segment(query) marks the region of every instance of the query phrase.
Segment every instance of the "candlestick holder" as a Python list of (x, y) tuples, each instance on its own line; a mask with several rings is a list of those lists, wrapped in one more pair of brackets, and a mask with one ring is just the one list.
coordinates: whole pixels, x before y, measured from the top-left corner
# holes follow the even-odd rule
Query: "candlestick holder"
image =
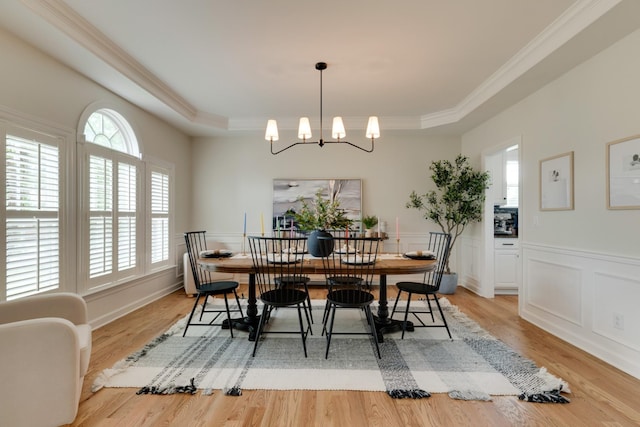
[(398, 257), (402, 256), (400, 254), (400, 239), (398, 238), (396, 239), (397, 247), (397, 251), (396, 256)]
[(245, 255), (246, 255), (246, 245), (245, 247), (246, 241), (246, 233), (243, 234), (242, 245), (242, 254)]

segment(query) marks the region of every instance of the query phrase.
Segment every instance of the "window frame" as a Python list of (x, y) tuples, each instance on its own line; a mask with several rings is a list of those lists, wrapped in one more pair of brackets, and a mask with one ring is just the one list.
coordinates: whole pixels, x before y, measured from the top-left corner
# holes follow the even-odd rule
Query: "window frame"
[[(79, 206), (81, 219), (78, 232), (80, 243), (80, 258), (81, 262), (78, 281), (79, 288), (85, 293), (90, 293), (126, 282), (144, 275), (145, 268), (140, 260), (144, 258), (144, 240), (139, 230), (144, 230), (142, 213), (143, 209), (143, 201), (141, 195), (144, 190), (142, 179), (144, 172), (144, 164), (136, 157), (86, 141), (82, 146), (82, 154), (78, 156), (80, 164), (78, 168), (81, 172)], [(112, 196), (113, 204), (111, 212), (112, 224), (112, 268), (110, 273), (105, 274), (90, 278), (89, 264), (90, 246), (90, 228), (91, 209), (89, 205), (90, 187), (90, 166), (89, 159), (94, 156), (110, 160), (112, 164), (113, 181), (112, 186)], [(134, 267), (122, 271), (118, 271), (118, 247), (116, 243), (118, 230), (118, 212), (117, 195), (118, 163), (133, 165), (136, 169), (136, 225), (135, 248), (136, 263)]]
[[(75, 254), (74, 249), (68, 246), (70, 225), (73, 220), (73, 216), (69, 214), (73, 199), (72, 192), (67, 188), (73, 174), (67, 166), (70, 162), (68, 146), (72, 138), (71, 134), (68, 130), (55, 127), (28, 119), (0, 110), (0, 133), (3, 143), (0, 165), (0, 174), (4, 179), (4, 184), (0, 193), (0, 203), (2, 207), (3, 219), (0, 223), (0, 232), (4, 237), (5, 244), (0, 247), (0, 273), (4, 279), (0, 292), (0, 301), (7, 301), (7, 220), (11, 218), (39, 218), (46, 219), (57, 218), (57, 249), (58, 253), (57, 272), (57, 284), (46, 288), (38, 287), (32, 291), (28, 291), (12, 296), (12, 300), (32, 295), (54, 291), (72, 291), (67, 275), (67, 271), (73, 271)], [(57, 210), (24, 209), (18, 210), (7, 209), (6, 198), (6, 144), (8, 135), (18, 138), (57, 148)], [(72, 256), (67, 259), (67, 251)]]
[[(127, 283), (153, 273), (176, 267), (173, 233), (175, 218), (173, 189), (175, 177), (174, 164), (142, 155), (137, 136), (127, 118), (114, 108), (100, 103), (96, 103), (89, 106), (82, 115), (78, 124), (77, 150), (78, 190), (78, 215), (80, 219), (77, 226), (79, 258), (77, 272), (78, 290), (87, 295)], [(89, 278), (89, 247), (90, 243), (89, 228), (89, 166), (89, 155), (94, 155), (113, 160), (113, 178), (117, 180), (118, 162), (136, 165), (136, 235), (135, 239), (136, 251), (136, 266), (121, 273), (117, 271), (117, 253), (114, 249), (112, 263), (112, 273), (93, 278)], [(151, 172), (162, 171), (169, 176), (169, 216), (168, 257), (160, 262), (151, 264)], [(124, 125), (126, 131), (131, 133), (127, 136), (127, 148), (133, 148), (134, 154), (130, 154), (85, 140), (83, 132), (87, 121), (93, 113), (106, 111), (110, 111), (110, 116), (119, 126)], [(113, 192), (113, 199), (117, 200), (117, 193)], [(117, 233), (114, 229), (112, 234), (116, 239)]]

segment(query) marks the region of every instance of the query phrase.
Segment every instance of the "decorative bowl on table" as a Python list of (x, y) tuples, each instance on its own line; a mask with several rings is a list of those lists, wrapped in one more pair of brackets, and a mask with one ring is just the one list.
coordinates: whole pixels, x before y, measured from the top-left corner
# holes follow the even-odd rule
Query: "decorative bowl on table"
[(415, 251), (411, 251), (403, 254), (403, 256), (410, 259), (421, 260), (432, 260), (436, 259), (435, 253), (429, 250), (419, 250)]
[(221, 249), (217, 250), (209, 250), (201, 251), (198, 255), (202, 258), (223, 258), (230, 257), (233, 255), (232, 251), (224, 249)]

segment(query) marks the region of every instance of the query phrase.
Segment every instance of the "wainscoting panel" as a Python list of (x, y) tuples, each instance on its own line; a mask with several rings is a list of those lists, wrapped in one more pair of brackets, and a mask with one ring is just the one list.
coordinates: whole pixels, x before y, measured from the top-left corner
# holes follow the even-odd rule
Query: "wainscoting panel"
[(465, 236), (461, 236), (454, 247), (454, 252), (459, 251), (461, 261), (458, 269), (459, 277), (459, 283), (473, 292), (480, 295), (484, 295), (480, 286), (480, 278), (481, 274), (480, 269), (482, 263), (480, 260), (482, 253), (479, 240)]
[[(611, 339), (636, 351), (640, 352), (640, 311), (637, 307), (640, 303), (640, 280), (636, 277), (627, 277), (616, 274), (600, 272), (594, 272), (594, 307), (599, 308), (593, 311), (593, 332), (607, 338)], [(624, 299), (617, 298), (618, 295), (626, 295)]]
[(523, 264), (523, 280), (520, 305), (520, 315), (527, 320), (568, 342), (640, 379), (640, 311), (637, 306), (640, 299), (640, 259), (532, 244), (523, 242), (522, 248)]
[(525, 290), (526, 300), (528, 304), (557, 317), (581, 326), (582, 320), (581, 269), (542, 259), (526, 259), (525, 269), (528, 273), (529, 285)]

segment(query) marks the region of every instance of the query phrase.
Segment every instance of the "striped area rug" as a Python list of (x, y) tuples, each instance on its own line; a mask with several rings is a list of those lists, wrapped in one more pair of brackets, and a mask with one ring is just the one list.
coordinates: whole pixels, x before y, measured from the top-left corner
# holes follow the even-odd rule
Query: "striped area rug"
[[(207, 395), (219, 390), (237, 396), (245, 389), (297, 390), (355, 390), (387, 392), (393, 398), (424, 398), (433, 393), (448, 393), (451, 398), (467, 400), (491, 400), (491, 395), (517, 395), (522, 399), (541, 402), (569, 402), (565, 395), (570, 392), (567, 383), (552, 375), (489, 334), (445, 299), (441, 300), (454, 340), (449, 339), (444, 328), (418, 328), (400, 340), (400, 332), (386, 335), (380, 346), (383, 359), (378, 359), (370, 337), (366, 335), (333, 336), (328, 360), (324, 358), (326, 342), (320, 322), (324, 307), (324, 301), (313, 301), (314, 318), (313, 333), (307, 340), (308, 358), (304, 357), (300, 335), (267, 335), (259, 344), (256, 357), (251, 357), (254, 342), (249, 342), (247, 332), (234, 330), (235, 338), (231, 338), (229, 332), (218, 327), (191, 326), (186, 337), (182, 337), (186, 317), (141, 349), (100, 374), (92, 386), (95, 393), (103, 387), (129, 387), (138, 389), (139, 394), (201, 393)], [(366, 317), (358, 310), (338, 310), (335, 331), (366, 331)], [(281, 309), (273, 312), (269, 325), (271, 329), (294, 330), (299, 326), (296, 309)]]

